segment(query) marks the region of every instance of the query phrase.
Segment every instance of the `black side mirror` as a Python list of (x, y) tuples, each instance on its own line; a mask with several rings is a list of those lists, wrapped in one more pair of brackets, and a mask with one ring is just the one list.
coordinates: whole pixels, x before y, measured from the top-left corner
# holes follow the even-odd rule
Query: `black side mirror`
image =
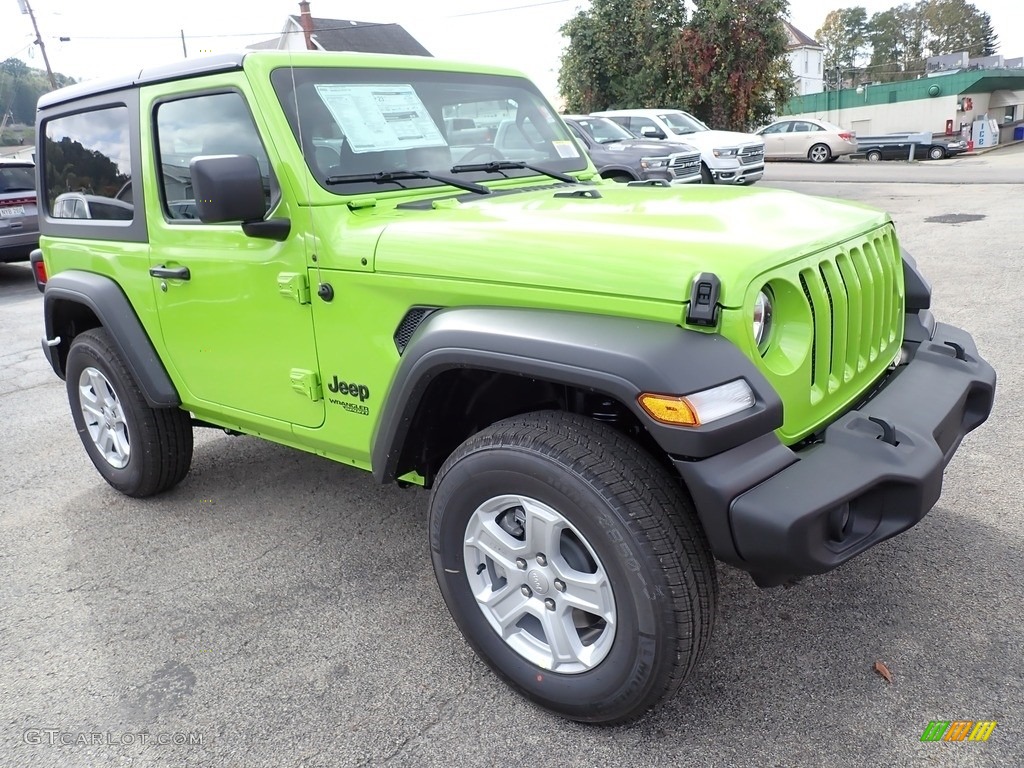
[(651, 126), (645, 126), (641, 128), (641, 136), (648, 138), (661, 139), (666, 139), (666, 134), (655, 127)]
[(215, 155), (194, 157), (189, 166), (196, 205), (196, 217), (205, 223), (241, 222), (243, 231), (249, 236), (285, 240), (290, 230), (290, 222), (286, 219), (264, 220), (266, 205), (263, 177), (257, 160), (252, 155)]

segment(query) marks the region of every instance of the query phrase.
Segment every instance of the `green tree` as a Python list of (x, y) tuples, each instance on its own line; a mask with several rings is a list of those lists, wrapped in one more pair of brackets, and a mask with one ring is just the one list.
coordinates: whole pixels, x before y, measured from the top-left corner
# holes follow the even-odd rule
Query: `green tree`
[(928, 29), (928, 47), (931, 55), (942, 55), (966, 51), (972, 56), (992, 55), (998, 47), (997, 38), (991, 24), (991, 17), (966, 0), (928, 0), (923, 6), (923, 13)]
[(988, 13), (982, 12), (978, 23), (980, 43), (980, 56), (991, 56), (996, 54), (999, 47), (998, 36), (993, 28), (991, 18)]
[(686, 102), (688, 109), (715, 128), (741, 131), (764, 122), (794, 95), (793, 77), (786, 57), (787, 36), (781, 20), (788, 11), (788, 0), (696, 0), (693, 17), (685, 29), (674, 51), (676, 67), (686, 74), (690, 96)]
[(923, 10), (925, 3), (921, 2), (914, 5), (906, 3), (873, 15), (867, 23), (866, 34), (871, 50), (869, 68), (870, 79), (884, 82), (909, 78), (918, 75), (923, 69), (924, 48), (926, 33), (926, 28)]
[(685, 2), (680, 0), (593, 0), (589, 8), (580, 12), (563, 26), (561, 31), (570, 41), (560, 60), (559, 88), (569, 111), (588, 112), (607, 108), (664, 104), (665, 90), (679, 89), (682, 84), (677, 73), (669, 72), (671, 50), (686, 20)]
[[(36, 105), (40, 96), (52, 90), (46, 71), (28, 66), (23, 60), (15, 58), (10, 58), (0, 63), (0, 115), (8, 108), (11, 112), (16, 123), (34, 124)], [(74, 83), (74, 79), (55, 72), (55, 79), (59, 88)]]
[(826, 71), (854, 69), (860, 66), (867, 40), (867, 30), (868, 20), (866, 8), (860, 6), (837, 9), (828, 13), (822, 26), (816, 33), (816, 39), (825, 48), (824, 63)]

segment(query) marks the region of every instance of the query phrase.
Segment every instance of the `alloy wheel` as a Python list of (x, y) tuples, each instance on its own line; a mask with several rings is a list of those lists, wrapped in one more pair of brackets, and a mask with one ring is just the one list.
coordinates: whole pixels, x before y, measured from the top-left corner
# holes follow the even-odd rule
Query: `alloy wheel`
[(129, 463), (131, 451), (129, 431), (122, 406), (116, 392), (104, 374), (95, 367), (85, 367), (79, 377), (79, 399), (86, 428), (95, 446), (106, 461), (114, 468), (122, 469)]
[(539, 667), (562, 674), (578, 674), (594, 668), (608, 655), (615, 637), (616, 609), (610, 579), (593, 549), (575, 527), (555, 509), (535, 499), (519, 495), (502, 495), (483, 502), (469, 518), (464, 539), (465, 573), (479, 608), (495, 632), (520, 656)]

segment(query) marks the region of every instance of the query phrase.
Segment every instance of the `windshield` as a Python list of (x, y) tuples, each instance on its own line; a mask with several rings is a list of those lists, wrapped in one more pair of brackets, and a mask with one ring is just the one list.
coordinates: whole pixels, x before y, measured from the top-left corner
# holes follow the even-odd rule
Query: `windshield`
[(576, 119), (576, 124), (597, 142), (602, 144), (637, 138), (634, 134), (609, 118), (597, 117)]
[(669, 126), (675, 134), (687, 134), (710, 130), (706, 125), (687, 113), (681, 112), (672, 112), (658, 115), (659, 119)]
[[(331, 178), (416, 171), (438, 176), (450, 175), (452, 167), (514, 160), (525, 165), (497, 173), (480, 168), (460, 175), (463, 181), (489, 181), (498, 178), (539, 176), (538, 171), (524, 166), (533, 165), (561, 173), (585, 170), (588, 162), (542, 95), (530, 82), (522, 78), (463, 73), (359, 68), (280, 68), (272, 74), (273, 85), (309, 168), (322, 187), (340, 195), (386, 191), (379, 181), (365, 180), (326, 184)], [(444, 183), (436, 178), (402, 178), (395, 188), (437, 187)]]

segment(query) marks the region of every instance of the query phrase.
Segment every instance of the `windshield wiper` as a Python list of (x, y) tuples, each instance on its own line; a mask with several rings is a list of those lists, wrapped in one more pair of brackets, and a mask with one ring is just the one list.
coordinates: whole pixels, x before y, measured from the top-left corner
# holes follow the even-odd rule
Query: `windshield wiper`
[(484, 163), (455, 165), (450, 169), (452, 173), (459, 173), (479, 171), (488, 172), (500, 172), (507, 170), (525, 169), (547, 176), (566, 183), (578, 183), (577, 179), (569, 175), (523, 162), (503, 160)]
[(394, 183), (405, 188), (400, 182), (404, 180), (424, 179), (431, 180), (479, 194), (490, 194), (491, 190), (483, 185), (460, 180), (445, 175), (437, 174), (426, 171), (398, 170), (399, 171), (330, 176), (323, 182), (328, 185), (336, 185), (348, 183), (370, 182), (379, 184)]

